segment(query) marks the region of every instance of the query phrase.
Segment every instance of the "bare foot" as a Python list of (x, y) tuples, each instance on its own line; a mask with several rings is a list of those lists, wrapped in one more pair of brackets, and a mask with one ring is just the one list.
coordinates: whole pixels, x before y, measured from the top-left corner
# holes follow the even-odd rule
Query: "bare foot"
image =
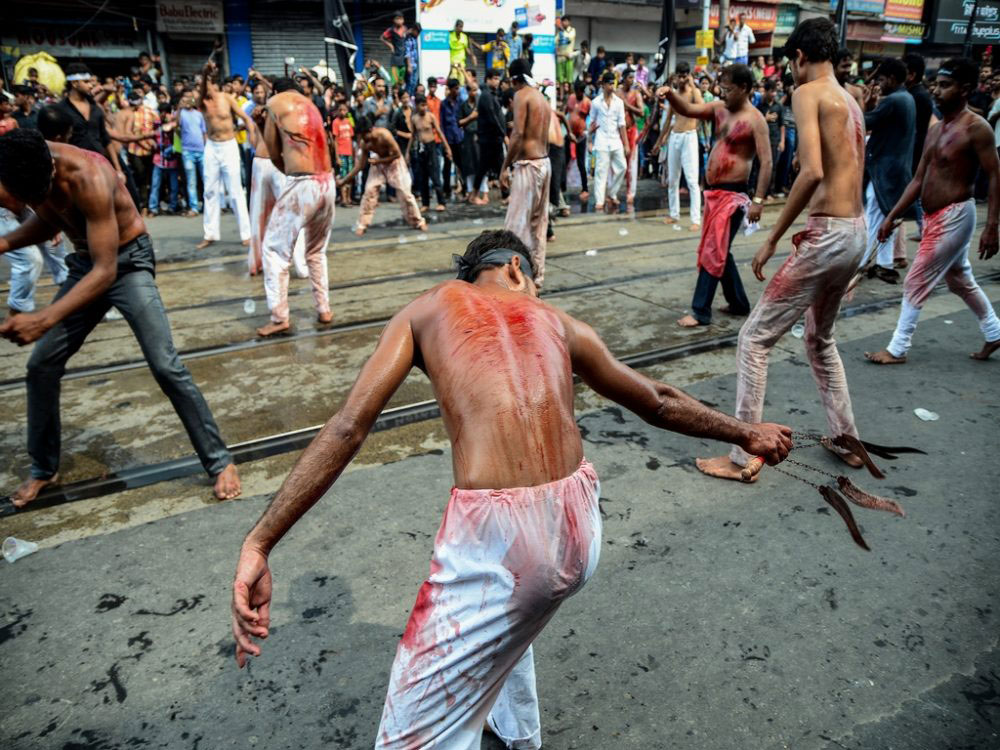
[(970, 354), (970, 357), (976, 360), (983, 361), (987, 360), (993, 352), (1000, 348), (1000, 339), (992, 342), (986, 342), (981, 350), (978, 352)]
[(257, 336), (264, 338), (275, 335), (287, 333), (291, 331), (290, 323), (286, 321), (287, 322), (279, 323), (272, 322), (267, 325), (260, 328), (256, 329)]
[(238, 497), (241, 493), (241, 484), (235, 464), (230, 464), (215, 478), (214, 493), (215, 497), (220, 500), (229, 500)]
[(444, 205), (439, 203), (435, 207), (435, 211), (438, 212), (443, 212), (447, 209)]
[(248, 247), (250, 244), (250, 239), (245, 239), (247, 240), (243, 240), (241, 243), (244, 247)]
[(673, 218), (674, 217), (667, 216), (663, 219), (663, 223), (670, 225), (678, 223), (678, 220)]
[(214, 243), (214, 240), (203, 239), (202, 241), (197, 244), (195, 249), (198, 250), (204, 249)]
[(579, 199), (581, 202), (585, 202), (589, 199), (589, 195), (588, 191), (582, 191), (579, 195)]
[(890, 364), (902, 364), (906, 362), (906, 357), (896, 357), (886, 350), (873, 353), (869, 352), (865, 352), (864, 356), (869, 361), (879, 365)]
[(422, 220), (420, 224), (417, 225), (416, 229), (421, 232), (426, 231), (428, 226), (426, 220)]
[(595, 212), (600, 212), (604, 211), (604, 204), (598, 204), (600, 205), (595, 205)]
[(185, 213), (182, 215), (185, 217), (195, 217), (199, 215), (198, 212), (193, 210), (194, 209), (190, 209)]
[(701, 226), (700, 224), (691, 224), (689, 228), (691, 232), (700, 232)]
[(329, 325), (333, 320), (333, 316), (331, 311), (326, 313), (318, 313), (317, 318), (318, 323), (322, 325)]
[(850, 467), (857, 469), (864, 467), (864, 461), (854, 453), (848, 451), (844, 451), (833, 444), (830, 438), (824, 436), (820, 441), (821, 445)]
[(46, 487), (50, 485), (58, 484), (59, 478), (58, 473), (47, 479), (40, 479), (30, 478), (24, 481), (10, 497), (12, 504), (17, 508), (23, 508), (31, 502), (35, 500), (41, 491)]
[(702, 324), (695, 318), (691, 315), (686, 315), (676, 322), (682, 327), (688, 328), (692, 328), (708, 324)]
[(366, 231), (367, 227), (359, 225), (355, 228), (354, 233), (359, 237), (364, 235)]
[(759, 477), (759, 469), (747, 480), (743, 479), (744, 468), (732, 462), (728, 456), (722, 456), (713, 458), (697, 458), (695, 462), (698, 470), (709, 476), (748, 483), (755, 483)]
[(620, 207), (620, 202), (615, 199), (610, 199), (608, 202), (608, 207), (609, 213), (613, 214), (618, 212)]

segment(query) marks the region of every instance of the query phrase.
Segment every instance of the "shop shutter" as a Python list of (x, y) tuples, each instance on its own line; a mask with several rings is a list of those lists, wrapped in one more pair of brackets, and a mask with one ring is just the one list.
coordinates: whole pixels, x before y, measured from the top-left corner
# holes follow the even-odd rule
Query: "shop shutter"
[(262, 73), (268, 75), (280, 75), (284, 73), (284, 61), (288, 56), (295, 59), (295, 67), (303, 66), (311, 69), (321, 60), (329, 59), (329, 66), (337, 72), (339, 83), (344, 81), (334, 49), (331, 45), (328, 54), (324, 38), (323, 4), (315, 2), (282, 2), (278, 3), (256, 3), (251, 6), (251, 38), (255, 67)]

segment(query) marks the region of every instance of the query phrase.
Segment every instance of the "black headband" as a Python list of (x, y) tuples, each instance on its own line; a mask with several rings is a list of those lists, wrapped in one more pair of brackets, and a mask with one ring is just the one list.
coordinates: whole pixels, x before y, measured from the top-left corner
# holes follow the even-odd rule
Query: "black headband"
[[(481, 256), (474, 262), (470, 261), (459, 255), (453, 255), (458, 273), (457, 279), (472, 282), (472, 272), (478, 265), (505, 265), (515, 256), (520, 257), (522, 270), (533, 269), (531, 262), (524, 253), (507, 248), (494, 248)], [(529, 274), (533, 279), (533, 271)]]

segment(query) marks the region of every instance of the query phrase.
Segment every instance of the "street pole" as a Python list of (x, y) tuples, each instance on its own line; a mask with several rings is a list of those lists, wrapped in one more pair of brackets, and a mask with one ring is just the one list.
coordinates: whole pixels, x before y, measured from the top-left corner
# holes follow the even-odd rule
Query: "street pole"
[(838, 0), (836, 15), (839, 41), (842, 48), (846, 47), (847, 9), (847, 4), (846, 0)]
[[(710, 25), (711, 0), (703, 0), (702, 13), (702, 24), (701, 29), (708, 32)], [(713, 50), (706, 48), (701, 48), (701, 55), (708, 57), (710, 63), (711, 61)]]
[(966, 58), (971, 58), (972, 52), (972, 33), (976, 18), (978, 9), (978, 0), (973, 0), (972, 13), (970, 18), (967, 24), (967, 28), (964, 41), (963, 54)]
[(724, 31), (728, 24), (729, 18), (730, 0), (719, 0), (719, 14), (717, 43), (722, 43)]

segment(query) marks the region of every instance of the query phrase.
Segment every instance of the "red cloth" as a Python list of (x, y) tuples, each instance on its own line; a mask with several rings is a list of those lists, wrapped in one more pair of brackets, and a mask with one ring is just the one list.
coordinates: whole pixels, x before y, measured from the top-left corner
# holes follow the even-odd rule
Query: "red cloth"
[(703, 268), (714, 277), (721, 279), (730, 247), (730, 231), (732, 215), (738, 210), (745, 209), (750, 203), (750, 197), (745, 193), (728, 190), (713, 190), (704, 190), (704, 214), (701, 240), (698, 249), (698, 269)]

